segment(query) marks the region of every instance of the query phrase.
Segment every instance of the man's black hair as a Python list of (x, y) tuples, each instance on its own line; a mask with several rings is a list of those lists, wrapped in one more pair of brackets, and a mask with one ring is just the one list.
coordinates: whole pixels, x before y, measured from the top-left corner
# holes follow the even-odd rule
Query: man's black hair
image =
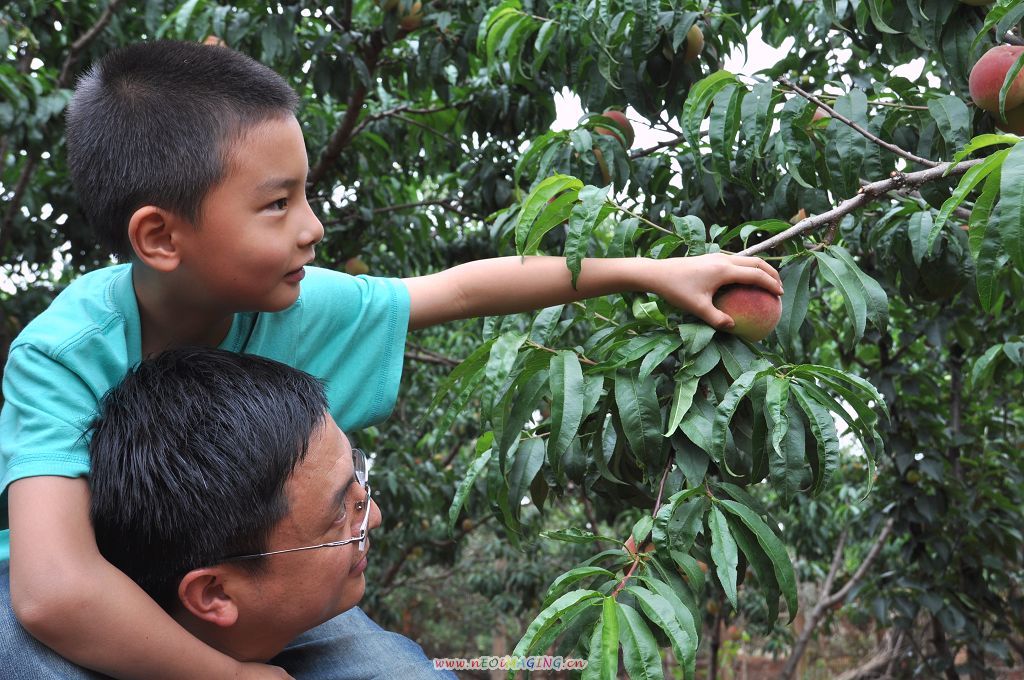
[[(89, 432), (91, 463), (91, 515), (99, 551), (108, 561), (128, 575), (169, 612), (177, 606), (177, 587), (182, 577), (192, 569), (214, 565), (229, 556), (264, 552), (269, 533), (288, 511), (283, 484), (306, 453), (310, 437), (323, 422), (326, 404), (322, 383), (306, 373), (269, 359), (204, 348), (174, 349), (142, 362), (105, 395)], [(261, 560), (248, 560), (237, 564), (257, 572), (266, 564)]]
[(225, 175), (233, 144), (253, 125), (296, 112), (299, 99), (287, 82), (270, 68), (230, 48), (186, 42), (158, 41), (130, 45), (106, 56), (80, 78), (67, 112), (68, 166), (81, 207), (101, 243), (119, 256), (130, 257), (133, 252), (126, 232), (131, 215), (143, 205), (155, 205), (197, 224), (203, 198)]

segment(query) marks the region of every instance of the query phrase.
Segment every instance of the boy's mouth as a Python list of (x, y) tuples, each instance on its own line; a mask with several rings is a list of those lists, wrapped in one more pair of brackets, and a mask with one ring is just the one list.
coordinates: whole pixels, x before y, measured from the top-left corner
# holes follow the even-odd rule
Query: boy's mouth
[(296, 282), (301, 281), (305, 275), (304, 266), (286, 273), (284, 277), (285, 280), (289, 282)]

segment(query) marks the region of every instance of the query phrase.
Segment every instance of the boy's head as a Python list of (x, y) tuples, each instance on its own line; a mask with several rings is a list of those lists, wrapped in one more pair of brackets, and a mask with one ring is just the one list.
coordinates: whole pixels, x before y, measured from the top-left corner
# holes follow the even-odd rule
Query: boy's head
[(100, 553), (139, 585), (197, 637), (239, 659), (263, 660), (273, 656), (297, 635), (355, 605), (364, 594), (365, 545), (356, 540), (362, 527), (378, 527), (381, 515), (358, 476), (360, 459), (327, 412), (321, 384), (305, 373), (271, 360), (209, 349), (175, 349), (143, 362), (105, 396), (90, 433), (92, 520)]
[(203, 197), (226, 176), (235, 143), (251, 128), (264, 122), (293, 116), (299, 102), (296, 94), (281, 76), (255, 60), (226, 48), (187, 42), (158, 41), (127, 46), (106, 56), (80, 79), (66, 115), (69, 170), (83, 210), (104, 245), (121, 256), (130, 256), (133, 249), (128, 237), (128, 224), (134, 212), (143, 205), (156, 205), (198, 225)]

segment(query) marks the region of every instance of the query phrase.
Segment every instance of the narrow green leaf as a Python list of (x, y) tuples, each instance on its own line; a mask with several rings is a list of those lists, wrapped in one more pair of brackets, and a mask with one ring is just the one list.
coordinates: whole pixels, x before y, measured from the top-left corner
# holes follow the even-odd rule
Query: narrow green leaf
[(707, 347), (713, 338), (715, 331), (711, 326), (703, 323), (686, 323), (679, 326), (678, 331), (681, 338), (685, 344), (684, 350), (687, 356), (695, 356)]
[(542, 466), (545, 459), (545, 447), (544, 440), (536, 437), (531, 437), (522, 441), (516, 451), (515, 458), (508, 475), (509, 501), (517, 506), (526, 494), (538, 472)]
[(934, 243), (949, 217), (955, 209), (961, 205), (971, 191), (992, 172), (1002, 167), (1012, 149), (1004, 149), (993, 154), (980, 163), (970, 168), (962, 177), (958, 185), (951, 195), (943, 204), (928, 236), (925, 254), (931, 251)]
[(694, 665), (698, 641), (695, 631), (687, 630), (678, 619), (675, 610), (670, 602), (660, 595), (640, 586), (629, 585), (625, 590), (635, 597), (641, 608), (652, 622), (663, 630), (668, 638), (677, 658), (685, 668)]
[(456, 521), (468, 495), (471, 490), (476, 479), (490, 461), (493, 449), (489, 448), (482, 453), (477, 458), (471, 465), (458, 486), (451, 506), (449, 510), (448, 523), (449, 535), (453, 535)]
[(844, 263), (849, 271), (856, 275), (862, 285), (865, 295), (867, 319), (878, 329), (884, 332), (888, 322), (888, 297), (881, 285), (862, 270), (847, 250), (840, 246), (833, 245), (827, 247), (827, 252), (836, 257)]
[(699, 384), (699, 378), (689, 373), (686, 368), (677, 374), (675, 381), (675, 387), (668, 426), (664, 434), (667, 437), (675, 433), (683, 418), (690, 409)]
[(783, 286), (787, 293), (782, 298), (782, 315), (776, 329), (780, 342), (792, 352), (798, 353), (801, 346), (799, 340), (799, 330), (803, 323), (807, 313), (810, 297), (809, 285), (811, 276), (810, 265), (813, 260), (808, 257), (804, 257), (783, 268), (781, 273)]
[(619, 623), (619, 633), (623, 651), (623, 661), (627, 672), (631, 680), (663, 680), (662, 662), (655, 638), (638, 612), (627, 604), (618, 603), (617, 608)]
[(718, 503), (729, 512), (738, 517), (753, 533), (761, 546), (772, 563), (777, 581), (785, 598), (789, 612), (789, 622), (792, 622), (798, 611), (798, 601), (796, 589), (796, 581), (792, 564), (783, 544), (763, 520), (754, 512), (742, 504), (734, 501), (722, 500)]
[(563, 175), (555, 175), (540, 182), (530, 193), (524, 201), (515, 225), (515, 237), (517, 253), (521, 255), (530, 254), (526, 245), (530, 242), (535, 244), (539, 243), (539, 238), (533, 229), (537, 217), (544, 211), (551, 199), (564, 191), (577, 191), (583, 187), (583, 182), (574, 177)]
[(587, 185), (579, 191), (579, 202), (573, 207), (569, 220), (569, 227), (564, 250), (567, 266), (571, 273), (572, 284), (575, 289), (581, 271), (582, 261), (586, 254), (594, 227), (613, 210), (607, 198), (612, 186), (598, 187)]
[[(565, 594), (540, 613), (529, 626), (526, 632), (513, 651), (514, 656), (530, 656), (531, 652), (538, 651), (533, 648), (538, 639), (547, 635), (552, 627), (558, 626), (565, 627), (574, 616), (580, 614), (583, 608), (603, 602), (605, 596), (599, 592), (591, 590), (577, 590)], [(514, 678), (516, 671), (509, 671), (509, 678)]]
[(768, 382), (765, 403), (765, 411), (768, 417), (768, 422), (771, 427), (771, 447), (775, 455), (783, 457), (782, 443), (788, 428), (788, 419), (786, 415), (786, 408), (789, 398), (789, 380), (772, 375), (768, 377)]
[(980, 357), (975, 362), (972, 368), (970, 376), (970, 382), (972, 390), (978, 390), (990, 380), (993, 374), (996, 363), (995, 361), (1001, 354), (1003, 344), (1001, 343), (991, 347)]
[(882, 15), (882, 10), (884, 6), (884, 0), (868, 0), (868, 7), (871, 19), (874, 25), (880, 32), (898, 36), (902, 32), (895, 29), (887, 23), (885, 21)]
[(1024, 67), (1024, 53), (1018, 55), (1005, 76), (999, 91), (998, 103), (999, 115), (1000, 120), (1006, 121), (1006, 97), (1017, 76), (1020, 72), (1022, 67)]
[(740, 521), (731, 514), (727, 516), (732, 534), (737, 544), (756, 574), (761, 591), (765, 598), (768, 611), (767, 623), (774, 624), (778, 616), (779, 599), (781, 592), (772, 563), (752, 532)]
[(819, 270), (827, 281), (841, 293), (848, 315), (853, 326), (854, 334), (850, 342), (855, 343), (860, 341), (866, 328), (867, 312), (866, 294), (860, 280), (854, 273), (850, 272), (842, 261), (821, 251), (812, 253), (819, 263)]
[(734, 609), (737, 608), (737, 578), (738, 556), (736, 543), (730, 532), (726, 519), (717, 506), (713, 504), (709, 517), (709, 526), (711, 534), (711, 555), (715, 566), (716, 574), (726, 596)]
[(659, 465), (663, 460), (663, 444), (661, 415), (653, 377), (641, 382), (637, 376), (621, 370), (615, 377), (615, 399), (623, 429), (634, 455), (646, 465)]
[(981, 148), (1001, 144), (1016, 145), (1021, 139), (1015, 135), (1011, 135), (987, 133), (975, 137), (960, 151), (953, 156), (953, 162), (946, 171), (947, 173), (953, 169), (957, 163)]
[(582, 673), (581, 680), (616, 680), (618, 676), (619, 620), (616, 600), (611, 597), (605, 597), (602, 606), (602, 614), (598, 624), (595, 628), (591, 640), (587, 666)]
[(769, 456), (769, 466), (770, 482), (784, 502), (788, 503), (800, 489), (805, 468), (805, 430), (803, 422), (796, 407), (787, 402), (785, 416), (787, 424), (778, 452), (772, 451)]
[(716, 463), (722, 461), (726, 447), (728, 427), (739, 406), (740, 401), (749, 393), (757, 380), (772, 369), (755, 369), (742, 374), (730, 387), (718, 405), (711, 432), (711, 444), (712, 450), (707, 452)]
[[(972, 210), (969, 222), (969, 246), (972, 258), (977, 264), (982, 243), (984, 243), (989, 224), (989, 219), (998, 194), (1001, 175), (1001, 171), (996, 170), (986, 179), (983, 189)], [(976, 265), (976, 277), (982, 274)]]
[(1005, 252), (1018, 270), (1024, 270), (1024, 142), (1020, 142), (1010, 149), (1001, 170), (1000, 195), (994, 217), (994, 228), (999, 234)]
[(697, 82), (691, 88), (685, 102), (681, 116), (682, 129), (692, 149), (698, 149), (699, 128), (715, 96), (720, 91), (726, 87), (737, 82), (734, 74), (724, 70), (719, 70)]
[(584, 391), (584, 382), (581, 365), (576, 354), (568, 350), (559, 350), (551, 359), (549, 365), (549, 382), (552, 396), (551, 413), (551, 432), (549, 438), (548, 455), (556, 461), (564, 452), (577, 434), (583, 418), (583, 404), (580, 398)]
[(958, 97), (951, 95), (943, 95), (928, 101), (928, 109), (943, 138), (948, 144), (949, 148), (961, 148), (969, 142), (971, 130), (971, 114), (966, 104)]
[(599, 576), (611, 579), (615, 578), (614, 573), (601, 567), (589, 565), (575, 568), (557, 577), (551, 584), (546, 593), (542, 608), (546, 609), (557, 599), (562, 596), (568, 587), (581, 581)]
[[(656, 559), (653, 564), (665, 581), (647, 576), (641, 576), (641, 580), (647, 585), (649, 589), (666, 600), (673, 610), (675, 617), (683, 632), (696, 642), (700, 642), (698, 631), (701, 626), (699, 614), (694, 614), (694, 610), (699, 612), (699, 606), (689, 588), (677, 575), (670, 572), (661, 566)], [(695, 676), (696, 654), (685, 656), (682, 661), (683, 675), (684, 680), (693, 680)]]
[(814, 400), (810, 398), (800, 384), (793, 384), (792, 390), (800, 407), (807, 416), (811, 431), (817, 442), (818, 464), (816, 468), (818, 473), (811, 490), (813, 494), (817, 495), (827, 488), (830, 483), (832, 475), (838, 466), (840, 447), (834, 420), (829, 412)]

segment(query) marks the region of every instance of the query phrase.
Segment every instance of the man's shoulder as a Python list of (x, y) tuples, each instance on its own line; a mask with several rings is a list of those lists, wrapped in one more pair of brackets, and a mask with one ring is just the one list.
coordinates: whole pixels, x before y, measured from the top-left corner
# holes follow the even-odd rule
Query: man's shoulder
[(123, 310), (125, 293), (130, 293), (134, 305), (129, 265), (115, 265), (90, 272), (77, 278), (58, 294), (44, 311), (28, 323), (11, 345), (12, 353), (20, 347), (30, 346), (43, 353), (56, 358), (97, 336), (101, 336), (120, 325), (124, 325), (126, 314), (137, 314), (137, 309)]

